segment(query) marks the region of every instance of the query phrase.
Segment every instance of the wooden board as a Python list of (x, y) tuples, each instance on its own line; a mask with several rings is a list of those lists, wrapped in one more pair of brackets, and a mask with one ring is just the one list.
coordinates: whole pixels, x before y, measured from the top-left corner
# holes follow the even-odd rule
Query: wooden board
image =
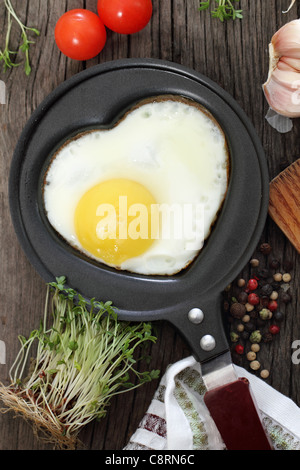
[(299, 253), (300, 253), (300, 159), (298, 159), (270, 182), (270, 190), (269, 213), (272, 218), (288, 238)]

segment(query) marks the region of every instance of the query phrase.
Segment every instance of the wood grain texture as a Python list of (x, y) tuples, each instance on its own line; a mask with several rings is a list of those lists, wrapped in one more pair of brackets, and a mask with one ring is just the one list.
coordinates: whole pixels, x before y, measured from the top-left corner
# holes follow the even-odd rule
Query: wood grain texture
[(270, 182), (269, 214), (300, 254), (300, 160), (297, 160), (284, 170)]
[[(5, 82), (7, 99), (5, 105), (0, 105), (0, 241), (1, 285), (0, 340), (5, 341), (7, 353), (5, 365), (0, 364), (0, 381), (7, 384), (9, 380), (9, 369), (19, 349), (17, 334), (26, 335), (40, 323), (45, 297), (45, 285), (28, 261), (21, 249), (13, 229), (9, 213), (7, 184), (12, 155), (19, 136), (30, 115), (46, 96), (65, 80), (82, 70), (107, 61), (122, 58), (148, 57), (174, 61), (202, 73), (216, 82), (235, 98), (252, 122), (264, 146), (271, 179), (299, 157), (300, 122), (295, 119), (293, 131), (285, 135), (279, 134), (269, 126), (264, 117), (268, 109), (262, 90), (262, 83), (266, 80), (268, 69), (268, 44), (275, 31), (286, 22), (298, 17), (300, 13), (295, 6), (286, 16), (282, 14), (290, 0), (241, 0), (240, 4), (244, 12), (244, 20), (223, 24), (210, 16), (208, 12), (198, 12), (198, 0), (153, 0), (153, 16), (146, 29), (132, 36), (123, 36), (109, 32), (106, 46), (98, 57), (87, 62), (75, 62), (61, 55), (55, 44), (53, 33), (56, 22), (60, 15), (71, 8), (86, 7), (96, 12), (96, 0), (23, 0), (13, 1), (24, 24), (37, 27), (41, 31), (41, 35), (30, 49), (32, 72), (29, 77), (25, 76), (22, 65), (6, 72), (0, 71), (0, 79)], [(272, 219), (268, 218), (261, 240), (271, 242), (273, 253), (282, 262), (287, 259), (293, 262), (292, 302), (286, 306), (280, 306), (286, 313), (280, 336), (277, 341), (269, 345), (262, 354), (261, 362), (272, 372), (267, 382), (300, 405), (299, 366), (291, 362), (291, 346), (293, 341), (300, 338), (299, 292), (300, 268), (299, 256), (297, 252)], [(113, 398), (106, 420), (88, 425), (82, 432), (80, 437), (87, 448), (96, 450), (121, 449), (126, 443), (146, 411), (157, 385), (154, 381), (135, 391)], [(50, 448), (46, 444), (36, 439), (29, 424), (9, 413), (0, 416), (0, 450), (35, 450)], [(190, 350), (177, 332), (168, 323), (157, 323), (158, 343), (151, 348), (152, 367), (160, 369), (164, 373), (168, 364), (190, 355)], [(3, 45), (7, 18), (2, 1), (0, 4), (0, 44)], [(12, 33), (12, 49), (17, 50), (20, 40), (20, 32), (14, 27)], [(263, 266), (267, 261), (263, 256), (257, 254)], [(250, 269), (246, 267), (240, 274), (246, 277)], [(16, 57), (16, 61), (23, 61), (20, 52)], [(243, 358), (243, 364), (248, 368), (248, 363)]]

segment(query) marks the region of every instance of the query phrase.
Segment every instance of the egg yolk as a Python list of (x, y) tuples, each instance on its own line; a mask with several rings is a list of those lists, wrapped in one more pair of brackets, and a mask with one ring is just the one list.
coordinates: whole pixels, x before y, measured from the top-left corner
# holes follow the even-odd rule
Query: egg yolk
[(158, 232), (158, 224), (153, 222), (153, 208), (157, 207), (156, 201), (150, 192), (141, 184), (131, 180), (122, 178), (118, 178), (102, 182), (93, 187), (82, 196), (76, 208), (74, 221), (76, 234), (80, 243), (84, 249), (92, 255), (110, 265), (118, 266), (129, 258), (139, 256), (147, 251), (157, 238)]

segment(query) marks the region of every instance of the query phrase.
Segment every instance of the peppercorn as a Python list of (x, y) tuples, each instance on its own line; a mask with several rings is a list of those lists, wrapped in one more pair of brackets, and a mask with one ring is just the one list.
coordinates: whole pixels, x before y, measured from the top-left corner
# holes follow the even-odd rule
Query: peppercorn
[(268, 296), (262, 296), (260, 299), (261, 306), (264, 308), (266, 308), (268, 306), (270, 299)]
[(278, 308), (278, 304), (275, 300), (271, 300), (268, 305), (268, 309), (272, 312), (273, 312)]
[(268, 378), (270, 373), (269, 372), (267, 369), (263, 369), (260, 373), (260, 376), (264, 379)]
[(246, 285), (246, 281), (244, 279), (240, 278), (237, 282), (238, 287), (244, 287)]
[(258, 267), (259, 265), (259, 260), (255, 258), (254, 258), (250, 260), (250, 265), (253, 267)]
[(246, 331), (251, 332), (255, 330), (256, 326), (253, 322), (249, 321), (250, 322), (245, 323), (245, 327), (244, 327)]
[(247, 288), (251, 291), (253, 291), (257, 289), (258, 285), (258, 283), (256, 279), (252, 278), (247, 282)]
[(263, 308), (263, 309), (259, 311), (259, 315), (262, 320), (268, 320), (272, 317), (272, 313), (269, 309), (265, 308)]
[(283, 282), (287, 282), (287, 283), (291, 281), (291, 275), (288, 273), (284, 273), (282, 277)]
[(230, 308), (230, 312), (233, 317), (238, 319), (242, 318), (245, 314), (246, 310), (244, 305), (238, 302), (234, 302), (231, 306)]
[(270, 333), (264, 333), (262, 337), (263, 342), (266, 343), (271, 342), (273, 339), (273, 335)]
[(239, 332), (243, 332), (245, 327), (244, 326), (243, 324), (238, 324), (237, 327), (237, 331)]
[(242, 321), (245, 323), (249, 322), (250, 320), (250, 316), (249, 315), (245, 315), (242, 317)]
[(235, 346), (235, 352), (240, 355), (242, 355), (244, 352), (244, 346), (243, 346), (240, 344), (239, 344)]
[(247, 341), (249, 339), (250, 333), (244, 330), (241, 334), (241, 339), (244, 339), (242, 340)]
[(274, 314), (274, 320), (278, 322), (281, 322), (284, 318), (284, 314), (280, 311), (276, 311)]
[(252, 370), (258, 370), (261, 366), (259, 362), (260, 361), (254, 360), (250, 362), (250, 366)]
[(243, 292), (240, 292), (237, 298), (238, 302), (243, 304), (245, 305), (247, 303), (248, 299), (248, 295), (245, 291), (241, 291)]
[(252, 305), (258, 305), (260, 301), (259, 297), (258, 295), (254, 293), (250, 293), (248, 296), (248, 303), (250, 303)]
[(237, 333), (233, 332), (232, 333), (231, 331), (230, 336), (232, 342), (237, 342), (239, 338), (239, 335)]
[(281, 282), (283, 278), (282, 274), (278, 272), (274, 274), (273, 277), (274, 281), (277, 282)]
[(260, 246), (260, 252), (265, 255), (269, 255), (271, 253), (272, 249), (271, 245), (268, 243), (262, 243)]
[(275, 335), (279, 333), (280, 331), (280, 327), (276, 325), (272, 324), (274, 325), (270, 325), (269, 330), (269, 332), (273, 335)]
[(250, 341), (253, 343), (259, 343), (261, 341), (262, 337), (260, 330), (256, 330), (252, 332), (250, 336)]
[(270, 296), (273, 290), (273, 289), (272, 285), (267, 283), (268, 284), (263, 285), (260, 290), (260, 295), (263, 296)]
[(271, 283), (273, 290), (278, 291), (280, 289), (281, 285), (281, 283), (279, 282), (274, 281)]
[(246, 356), (249, 361), (252, 361), (256, 359), (256, 353), (252, 351), (250, 351), (246, 354), (248, 355)]
[(254, 308), (253, 310), (249, 312), (250, 319), (255, 320), (258, 318), (258, 313)]
[(247, 302), (245, 305), (246, 310), (248, 313), (254, 310), (254, 305), (251, 305), (251, 304)]
[(270, 299), (273, 300), (277, 300), (279, 296), (278, 292), (277, 291), (273, 291), (270, 296)]
[(261, 319), (259, 315), (256, 321), (256, 323), (257, 329), (264, 328), (266, 325), (266, 321)]
[(259, 269), (257, 273), (259, 278), (266, 279), (270, 277), (270, 273), (268, 269), (264, 268), (260, 268), (262, 269)]
[(260, 345), (256, 343), (254, 343), (251, 345), (251, 349), (250, 347), (251, 351), (252, 351), (256, 353), (259, 352), (260, 348)]
[(271, 259), (269, 263), (270, 268), (274, 269), (278, 269), (280, 265), (280, 264), (279, 260), (274, 258), (275, 259)]

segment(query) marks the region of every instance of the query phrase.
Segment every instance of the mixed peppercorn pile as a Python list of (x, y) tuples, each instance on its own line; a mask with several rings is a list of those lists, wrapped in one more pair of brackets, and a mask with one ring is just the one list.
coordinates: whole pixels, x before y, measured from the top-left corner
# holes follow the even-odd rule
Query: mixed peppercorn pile
[(282, 266), (278, 259), (272, 256), (272, 247), (267, 243), (262, 243), (258, 249), (260, 254), (263, 258), (263, 263), (255, 257), (250, 260), (250, 275), (249, 279), (239, 278), (230, 286), (226, 290), (224, 294), (224, 307), (230, 327), (230, 338), (232, 346), (233, 361), (239, 365), (239, 357), (247, 357), (250, 369), (257, 372), (264, 379), (268, 378), (270, 373), (259, 361), (259, 352), (264, 344), (273, 341), (280, 332), (282, 322), (285, 315), (284, 309), (278, 307), (291, 302), (291, 292), (290, 285), (292, 264), (285, 262)]

